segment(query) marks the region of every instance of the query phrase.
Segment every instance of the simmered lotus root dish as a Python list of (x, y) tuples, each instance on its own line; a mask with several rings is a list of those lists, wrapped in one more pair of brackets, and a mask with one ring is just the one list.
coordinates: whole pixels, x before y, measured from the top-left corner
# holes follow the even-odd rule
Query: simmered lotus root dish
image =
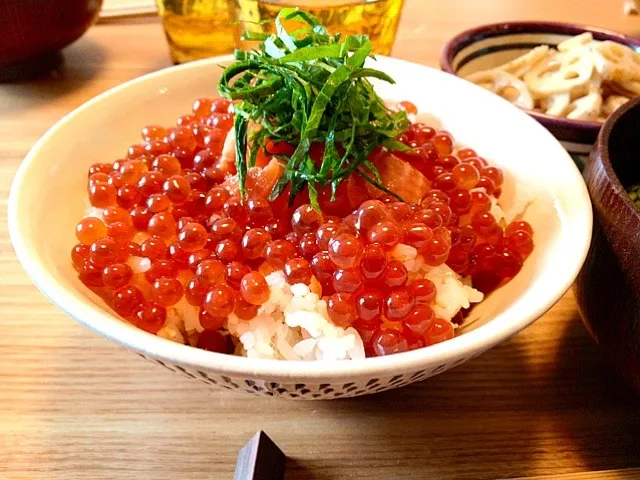
[(556, 49), (543, 45), (534, 48), (525, 54), (493, 69), (474, 72), (464, 78), (503, 97), (521, 108), (532, 110), (555, 116), (578, 120), (603, 121), (616, 109), (635, 96), (640, 95), (640, 55), (627, 46), (615, 42), (594, 40), (589, 31), (561, 42)]

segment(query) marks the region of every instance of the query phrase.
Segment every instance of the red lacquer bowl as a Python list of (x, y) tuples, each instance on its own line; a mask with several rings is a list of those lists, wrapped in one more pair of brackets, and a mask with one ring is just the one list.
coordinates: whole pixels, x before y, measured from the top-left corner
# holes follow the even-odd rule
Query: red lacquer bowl
[(6, 66), (35, 60), (44, 55), (57, 51), (70, 44), (84, 34), (97, 16), (102, 4), (102, 0), (0, 0), (0, 66)]

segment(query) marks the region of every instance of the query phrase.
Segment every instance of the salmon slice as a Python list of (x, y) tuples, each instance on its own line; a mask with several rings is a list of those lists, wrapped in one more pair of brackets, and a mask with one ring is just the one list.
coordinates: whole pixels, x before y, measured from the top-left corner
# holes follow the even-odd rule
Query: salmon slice
[[(280, 160), (274, 158), (270, 160), (268, 164), (263, 168), (255, 167), (248, 169), (245, 181), (245, 186), (247, 194), (259, 197), (268, 197), (273, 188), (285, 171), (285, 167)], [(221, 186), (227, 189), (232, 196), (239, 195), (238, 175), (232, 175), (226, 179)]]
[(269, 162), (264, 168), (256, 167), (250, 168), (247, 173), (246, 184), (245, 182), (247, 192), (256, 196), (267, 197), (271, 192), (273, 188), (284, 173), (285, 169), (284, 165), (280, 160), (273, 158)]
[[(380, 175), (384, 186), (401, 197), (405, 202), (419, 203), (431, 188), (431, 182), (418, 170), (408, 162), (392, 154), (372, 160)], [(254, 196), (268, 197), (273, 188), (285, 171), (285, 166), (281, 160), (273, 158), (263, 167), (256, 166), (248, 169), (245, 184), (247, 193)], [(345, 208), (338, 209), (336, 204), (336, 209), (341, 211), (331, 212), (339, 215), (352, 210), (369, 197), (378, 198), (386, 193), (365, 181), (360, 176), (356, 175), (342, 183), (335, 200), (341, 199)], [(232, 175), (221, 185), (228, 190), (232, 196), (240, 194), (237, 175)], [(222, 155), (226, 160), (235, 167), (235, 151), (232, 157), (230, 145), (228, 146), (229, 156)], [(326, 203), (329, 198), (323, 198), (327, 192), (321, 192), (320, 199), (323, 208), (332, 206), (334, 202)]]
[[(420, 171), (415, 168), (408, 162), (392, 154), (389, 154), (371, 161), (378, 170), (381, 177), (383, 186), (400, 196), (406, 202), (415, 203), (419, 203), (425, 195), (431, 188), (431, 182)], [(377, 198), (385, 194), (384, 192), (367, 182), (367, 188), (369, 193), (373, 198)]]
[(217, 164), (218, 168), (224, 172), (236, 172), (236, 162), (235, 139), (235, 127), (232, 127), (227, 134), (220, 157)]

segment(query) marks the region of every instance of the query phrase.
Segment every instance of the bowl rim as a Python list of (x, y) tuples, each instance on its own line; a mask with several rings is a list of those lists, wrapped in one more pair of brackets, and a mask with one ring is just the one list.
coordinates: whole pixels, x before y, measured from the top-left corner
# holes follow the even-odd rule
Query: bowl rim
[[(550, 33), (570, 35), (577, 35), (587, 31), (595, 33), (598, 37), (640, 49), (640, 39), (632, 36), (605, 28), (574, 23), (547, 21), (506, 21), (476, 26), (462, 31), (454, 36), (443, 45), (440, 56), (440, 66), (443, 71), (458, 76), (453, 66), (453, 61), (456, 54), (463, 48), (485, 38), (496, 37), (512, 33)], [(581, 120), (576, 120), (553, 116), (527, 109), (521, 109), (544, 125), (556, 129), (578, 129), (586, 135), (591, 135), (594, 139), (605, 122)]]
[[(595, 157), (591, 161), (591, 163), (600, 163), (605, 176), (607, 180), (609, 189), (618, 197), (622, 200), (627, 214), (632, 215), (640, 222), (640, 208), (631, 200), (614, 169), (611, 160), (610, 151), (609, 147), (611, 134), (620, 119), (624, 116), (631, 110), (640, 107), (640, 95), (630, 100), (613, 112), (609, 117), (603, 126), (596, 142), (596, 147), (593, 152)], [(593, 201), (594, 208), (598, 208), (597, 206), (600, 202)]]
[[(47, 131), (29, 151), (15, 175), (10, 191), (8, 209), (8, 222), (10, 237), (17, 257), (25, 270), (39, 289), (49, 300), (79, 323), (107, 338), (138, 353), (174, 364), (230, 376), (260, 378), (275, 381), (327, 381), (389, 375), (421, 369), (428, 365), (446, 365), (450, 362), (467, 360), (509, 338), (528, 326), (549, 310), (570, 289), (586, 257), (592, 233), (592, 209), (587, 190), (580, 173), (568, 154), (565, 160), (573, 173), (579, 200), (582, 204), (577, 212), (585, 232), (575, 250), (570, 272), (554, 293), (549, 293), (544, 303), (535, 304), (527, 313), (514, 318), (509, 318), (509, 308), (482, 326), (445, 342), (424, 348), (388, 356), (345, 361), (325, 362), (286, 361), (269, 359), (259, 360), (207, 351), (176, 343), (141, 330), (93, 306), (84, 303), (72, 292), (54, 278), (36, 256), (31, 256), (22, 239), (26, 237), (18, 220), (20, 212), (19, 196), (31, 165), (38, 158), (37, 151), (63, 127), (68, 120), (103, 102), (108, 101), (110, 96), (128, 88), (165, 75), (169, 72), (178, 72), (223, 64), (233, 59), (232, 54), (175, 66), (147, 74), (118, 85), (89, 100), (66, 115)], [(437, 72), (434, 68), (390, 57), (377, 56), (399, 64), (424, 68)], [(495, 321), (506, 316), (511, 321), (503, 325)], [(474, 86), (483, 96), (488, 94), (482, 87)], [(550, 133), (549, 141), (558, 142)], [(513, 105), (514, 111), (522, 112)]]

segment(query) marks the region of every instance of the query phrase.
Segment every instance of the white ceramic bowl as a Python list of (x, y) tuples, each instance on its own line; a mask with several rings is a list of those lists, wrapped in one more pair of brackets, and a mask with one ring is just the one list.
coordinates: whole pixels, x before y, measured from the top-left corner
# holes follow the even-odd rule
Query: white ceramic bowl
[[(24, 268), (45, 295), (74, 319), (100, 334), (158, 364), (205, 383), (261, 395), (305, 399), (347, 397), (386, 390), (428, 378), (471, 359), (523, 329), (547, 311), (571, 286), (584, 260), (591, 237), (592, 218), (590, 201), (581, 177), (570, 157), (553, 136), (525, 113), (495, 95), (451, 75), (427, 67), (381, 56), (375, 65), (395, 77), (396, 85), (377, 85), (379, 94), (387, 99), (410, 100), (453, 134), (458, 142), (475, 148), (479, 153), (507, 170), (507, 183), (524, 182), (538, 193), (535, 201), (524, 216), (535, 228), (536, 249), (518, 276), (475, 308), (456, 338), (434, 346), (405, 353), (356, 361), (328, 362), (292, 362), (252, 359), (218, 354), (177, 344), (141, 331), (115, 316), (106, 305), (79, 282), (70, 261), (70, 248), (75, 244), (74, 227), (84, 213), (86, 172), (90, 163), (111, 161), (123, 155), (129, 145), (137, 142), (140, 128), (151, 123), (171, 124), (177, 116), (189, 110), (194, 98), (214, 95), (221, 64), (229, 64), (230, 56), (170, 68), (130, 81), (93, 99), (58, 122), (29, 152), (14, 179), (9, 202), (9, 228), (15, 251)], [(504, 186), (504, 197), (509, 198), (510, 187)]]

